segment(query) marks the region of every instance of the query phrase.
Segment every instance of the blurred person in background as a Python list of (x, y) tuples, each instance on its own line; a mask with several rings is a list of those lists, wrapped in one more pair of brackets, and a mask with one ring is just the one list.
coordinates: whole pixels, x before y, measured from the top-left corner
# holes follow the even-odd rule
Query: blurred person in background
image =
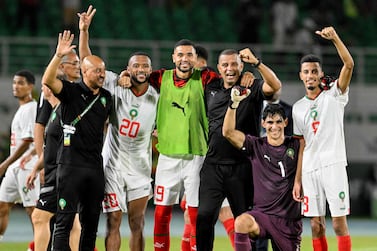
[[(37, 102), (31, 97), (35, 82), (35, 78), (34, 74), (27, 70), (22, 70), (15, 73), (13, 80), (13, 95), (18, 101), (19, 107), (14, 116), (11, 125), (10, 154), (0, 165), (0, 176), (5, 175), (0, 186), (0, 240), (2, 239), (8, 225), (10, 210), (15, 203), (21, 202), (31, 220), (31, 216), (38, 199), (40, 187), (39, 178), (35, 180), (36, 189), (31, 190), (26, 187), (26, 179), (32, 170), (33, 166), (37, 160), (35, 153), (29, 162), (21, 162), (21, 158), (34, 150), (33, 142), (34, 138), (34, 129), (37, 106)], [(33, 247), (35, 243), (31, 242), (28, 246)]]

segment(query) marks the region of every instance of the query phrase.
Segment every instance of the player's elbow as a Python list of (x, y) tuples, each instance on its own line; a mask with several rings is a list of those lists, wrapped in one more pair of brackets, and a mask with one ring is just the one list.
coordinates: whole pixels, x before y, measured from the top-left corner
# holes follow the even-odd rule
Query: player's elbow
[(226, 127), (223, 127), (222, 129), (222, 133), (224, 137), (228, 140), (230, 140), (232, 137), (234, 130), (231, 129)]
[(352, 58), (346, 62), (345, 62), (344, 66), (350, 71), (353, 71), (354, 67), (354, 62)]

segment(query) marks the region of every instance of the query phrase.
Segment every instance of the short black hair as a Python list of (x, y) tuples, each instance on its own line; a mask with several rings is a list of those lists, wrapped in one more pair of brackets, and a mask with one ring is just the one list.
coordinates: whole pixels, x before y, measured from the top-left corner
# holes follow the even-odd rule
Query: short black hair
[(218, 59), (223, 55), (232, 55), (236, 54), (237, 55), (239, 54), (238, 51), (237, 51), (234, 49), (226, 49), (222, 51), (219, 55)]
[(304, 56), (303, 56), (300, 61), (300, 65), (304, 64), (302, 63), (311, 62), (317, 62), (321, 65), (322, 64), (321, 59), (317, 56), (313, 54), (309, 54)]
[(29, 84), (33, 84), (34, 86), (35, 82), (35, 77), (33, 73), (31, 71), (27, 70), (20, 70), (15, 73), (15, 76), (18, 76), (25, 77), (25, 78)]
[(195, 49), (195, 45), (194, 42), (190, 41), (192, 40), (184, 39), (179, 40), (176, 44), (175, 43), (174, 50), (179, 46), (188, 46), (186, 45), (193, 46)]
[(269, 116), (279, 115), (285, 120), (287, 117), (284, 108), (279, 104), (268, 104), (263, 111), (262, 115), (262, 119), (264, 120)]
[(206, 48), (200, 45), (196, 45), (195, 48), (197, 55), (198, 59), (199, 57), (205, 59), (206, 61), (208, 60), (208, 56), (209, 56), (208, 52)]
[(145, 56), (149, 58), (149, 60), (151, 60), (150, 56), (145, 52), (141, 51), (136, 51), (138, 52), (133, 52), (129, 57), (128, 64), (130, 60), (133, 56)]

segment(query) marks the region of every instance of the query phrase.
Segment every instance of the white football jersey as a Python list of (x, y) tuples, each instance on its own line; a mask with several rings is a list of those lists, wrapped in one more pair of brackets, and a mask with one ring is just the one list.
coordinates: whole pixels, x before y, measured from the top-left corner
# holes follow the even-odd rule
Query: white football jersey
[[(36, 100), (33, 100), (20, 106), (16, 112), (13, 118), (11, 125), (10, 153), (13, 154), (20, 145), (24, 139), (31, 138), (33, 141), (34, 135), (34, 128), (36, 116), (37, 104)], [(19, 157), (11, 166), (19, 166), (21, 158), (23, 157)], [(33, 160), (25, 165), (25, 169), (29, 169), (32, 168)], [(25, 154), (34, 147), (34, 144), (30, 144), (29, 149), (25, 153)]]
[(336, 82), (331, 90), (322, 91), (313, 101), (306, 96), (296, 102), (293, 106), (293, 115), (294, 135), (303, 136), (305, 140), (306, 144), (303, 157), (303, 172), (307, 172), (336, 163), (340, 163), (347, 164), (343, 118), (344, 120), (344, 108), (348, 101), (349, 88), (342, 94)]
[[(149, 86), (146, 92), (140, 96), (135, 96), (131, 89), (118, 86), (115, 81), (111, 81), (116, 75), (107, 73), (106, 77), (107, 79), (104, 88), (108, 89), (112, 94), (113, 109), (109, 119), (109, 124), (103, 150), (104, 166), (106, 168), (110, 167), (121, 171), (129, 188), (138, 187), (142, 184), (151, 183), (152, 153), (152, 143), (151, 136), (155, 126), (156, 112), (159, 95), (153, 87)], [(140, 180), (142, 176), (144, 180)]]

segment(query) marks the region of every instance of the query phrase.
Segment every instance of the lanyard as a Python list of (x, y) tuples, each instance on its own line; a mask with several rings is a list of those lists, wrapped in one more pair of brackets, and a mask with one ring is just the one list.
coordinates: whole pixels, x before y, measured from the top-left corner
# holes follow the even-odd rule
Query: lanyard
[(71, 126), (75, 126), (82, 118), (91, 108), (97, 100), (99, 98), (100, 94), (98, 94), (94, 100), (86, 107), (84, 111), (80, 114), (71, 122)]

